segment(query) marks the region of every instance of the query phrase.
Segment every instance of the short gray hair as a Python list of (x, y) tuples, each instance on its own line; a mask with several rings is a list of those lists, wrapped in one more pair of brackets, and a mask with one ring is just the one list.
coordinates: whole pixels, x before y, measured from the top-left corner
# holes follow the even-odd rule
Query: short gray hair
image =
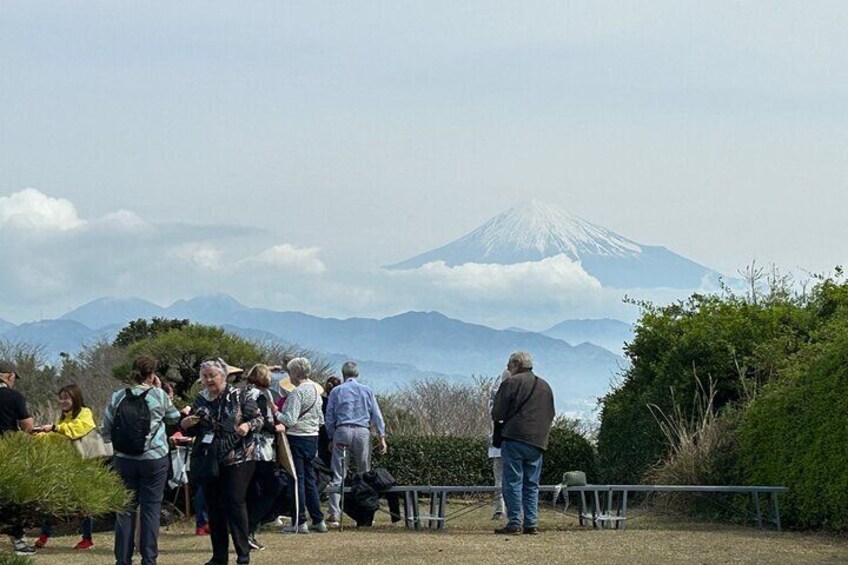
[(532, 356), (527, 351), (518, 351), (511, 354), (509, 358), (509, 363), (515, 363), (521, 370), (525, 371), (532, 370), (533, 366)]
[(355, 378), (359, 376), (359, 371), (356, 362), (352, 361), (346, 361), (341, 368), (341, 372), (344, 379)]
[(286, 367), (289, 375), (298, 378), (302, 377), (305, 378), (310, 376), (312, 367), (310, 361), (303, 357), (297, 357), (288, 362)]

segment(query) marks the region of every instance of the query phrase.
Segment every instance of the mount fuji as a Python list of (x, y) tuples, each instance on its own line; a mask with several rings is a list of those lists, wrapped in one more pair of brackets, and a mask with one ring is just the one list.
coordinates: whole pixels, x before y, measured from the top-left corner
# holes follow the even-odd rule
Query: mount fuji
[(596, 279), (604, 286), (623, 289), (636, 288), (700, 288), (706, 281), (715, 282), (721, 276), (718, 272), (672, 252), (664, 247), (641, 244), (573, 215), (558, 207), (535, 200), (508, 210), (492, 218), (462, 238), (386, 268), (402, 270), (414, 269), (431, 262), (442, 261), (449, 267), (472, 263), (506, 265), (539, 261), (546, 258), (562, 255), (580, 264), (583, 270)]

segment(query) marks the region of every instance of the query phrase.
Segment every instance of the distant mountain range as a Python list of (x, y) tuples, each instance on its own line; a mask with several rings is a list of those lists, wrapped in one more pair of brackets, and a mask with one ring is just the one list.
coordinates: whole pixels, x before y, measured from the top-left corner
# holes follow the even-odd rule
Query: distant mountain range
[(620, 320), (608, 319), (594, 319), (566, 320), (542, 332), (544, 335), (565, 341), (572, 344), (578, 344), (586, 342), (601, 346), (615, 353), (621, 354), (624, 344), (631, 341), (633, 337), (633, 326)]
[(534, 200), (499, 214), (460, 239), (396, 264), (386, 267), (390, 269), (414, 269), (431, 262), (442, 261), (449, 267), (470, 263), (493, 264), (512, 264), (537, 261), (562, 254), (580, 264), (583, 270), (606, 286), (623, 289), (634, 288), (700, 288), (705, 281), (717, 281), (721, 274), (660, 246), (647, 246), (619, 235), (607, 229), (572, 215), (558, 207)]
[[(120, 299), (106, 298), (93, 301), (69, 312), (60, 318), (8, 327), (0, 333), (2, 339), (42, 345), (48, 354), (56, 358), (61, 351), (75, 353), (82, 344), (101, 338), (113, 339), (119, 329), (131, 320), (149, 317), (186, 318), (199, 323), (218, 325), (231, 332), (255, 340), (279, 340), (317, 350), (338, 366), (347, 358), (356, 359), (362, 368), (363, 378), (380, 390), (387, 390), (411, 380), (442, 376), (451, 379), (467, 379), (476, 374), (495, 376), (501, 373), (511, 352), (522, 349), (533, 353), (537, 370), (550, 381), (556, 392), (559, 406), (563, 407), (601, 396), (625, 361), (619, 356), (578, 336), (580, 324), (569, 328), (569, 335), (580, 342), (575, 346), (555, 336), (527, 331), (498, 330), (449, 318), (437, 312), (410, 312), (382, 319), (353, 318), (344, 320), (318, 317), (298, 312), (282, 312), (244, 306), (228, 295), (219, 294), (178, 301), (166, 308), (138, 298)], [(616, 331), (622, 329), (607, 319), (593, 330), (596, 337), (601, 335), (600, 328), (610, 326)]]

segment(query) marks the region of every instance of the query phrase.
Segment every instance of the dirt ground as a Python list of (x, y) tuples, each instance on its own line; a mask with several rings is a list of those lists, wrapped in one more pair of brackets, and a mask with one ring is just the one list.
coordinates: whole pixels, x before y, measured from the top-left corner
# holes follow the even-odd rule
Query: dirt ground
[[(350, 528), (325, 534), (283, 535), (272, 529), (266, 529), (259, 538), (267, 549), (252, 554), (252, 563), (392, 563), (432, 564), (471, 563), (609, 563), (632, 564), (675, 563), (700, 564), (808, 564), (848, 563), (848, 538), (808, 533), (761, 531), (756, 528), (694, 522), (631, 510), (627, 531), (606, 530), (601, 531), (580, 527), (575, 517), (546, 509), (540, 516), (541, 535), (535, 536), (497, 536), (492, 530), (499, 523), (491, 521), (487, 507), (475, 509), (468, 507), (464, 515), (449, 520), (445, 532), (407, 531), (400, 524), (390, 525), (386, 514), (379, 514), (376, 527), (365, 529)], [(34, 563), (64, 565), (105, 565), (114, 563), (111, 534), (94, 533), (95, 549), (83, 552), (72, 550), (78, 538), (74, 536), (53, 537), (37, 556)], [(209, 538), (194, 536), (192, 524), (184, 523), (161, 530), (159, 564), (164, 565), (204, 564), (211, 556)], [(448, 515), (462, 508), (457, 505)]]

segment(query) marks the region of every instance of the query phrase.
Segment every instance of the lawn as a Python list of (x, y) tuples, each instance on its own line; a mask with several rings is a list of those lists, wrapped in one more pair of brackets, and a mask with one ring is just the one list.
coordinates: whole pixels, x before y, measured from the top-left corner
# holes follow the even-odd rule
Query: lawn
[[(615, 563), (633, 564), (676, 563), (752, 563), (819, 564), (848, 562), (848, 539), (843, 537), (787, 532), (760, 531), (755, 528), (701, 523), (664, 517), (652, 513), (632, 511), (627, 531), (596, 531), (578, 526), (575, 517), (545, 509), (539, 522), (544, 532), (537, 536), (496, 536), (491, 532), (496, 522), (490, 521), (488, 508), (479, 508), (449, 522), (447, 530), (439, 533), (405, 531), (400, 524), (390, 525), (385, 514), (379, 514), (377, 526), (369, 529), (346, 528), (343, 532), (333, 531), (326, 534), (283, 535), (267, 529), (259, 538), (268, 549), (252, 554), (252, 563), (414, 563), (443, 565), (453, 563)], [(35, 559), (35, 564), (78, 565), (110, 565), (114, 562), (109, 533), (95, 533), (95, 549), (84, 552), (71, 550), (77, 537), (54, 537)], [(208, 538), (194, 536), (189, 523), (163, 529), (160, 538), (160, 565), (203, 564), (212, 556)]]

